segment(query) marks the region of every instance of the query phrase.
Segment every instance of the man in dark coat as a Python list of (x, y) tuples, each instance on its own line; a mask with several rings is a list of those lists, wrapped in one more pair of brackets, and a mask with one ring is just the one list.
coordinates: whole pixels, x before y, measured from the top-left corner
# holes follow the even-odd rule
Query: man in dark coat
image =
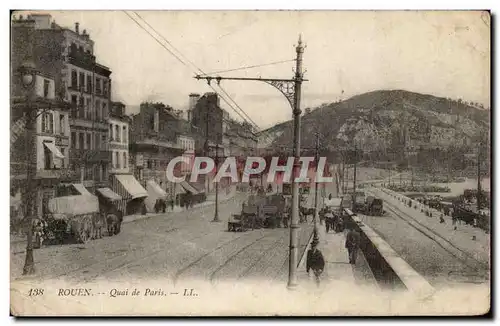
[(349, 261), (350, 264), (355, 264), (357, 256), (357, 253), (360, 246), (360, 242), (361, 238), (359, 232), (355, 230), (354, 225), (350, 225), (348, 226), (349, 230), (346, 237), (345, 247), (348, 249)]
[(313, 240), (311, 244), (311, 249), (307, 252), (306, 270), (309, 275), (309, 270), (312, 269), (314, 273), (316, 281), (316, 283), (319, 287), (320, 281), (320, 276), (322, 273), (324, 269), (325, 263), (323, 255), (319, 249), (317, 249), (317, 246), (318, 242)]

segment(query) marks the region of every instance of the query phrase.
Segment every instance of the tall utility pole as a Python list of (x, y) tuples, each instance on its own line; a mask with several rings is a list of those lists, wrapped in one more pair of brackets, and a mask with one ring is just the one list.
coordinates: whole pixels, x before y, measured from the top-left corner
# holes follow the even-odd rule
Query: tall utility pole
[(316, 165), (316, 174), (315, 187), (314, 208), (315, 208), (314, 215), (314, 234), (313, 241), (317, 242), (318, 240), (319, 242), (318, 233), (318, 227), (317, 223), (318, 219), (318, 180), (317, 180), (319, 161), (319, 143), (320, 141), (319, 136), (319, 132), (317, 132), (316, 135), (315, 157)]
[(478, 213), (481, 208), (481, 156), (482, 138), (482, 134), (481, 136), (478, 148), (477, 161), (477, 207)]
[(343, 193), (346, 194), (348, 190), (348, 185), (349, 169), (349, 165), (345, 166), (345, 182), (344, 186)]
[(355, 208), (356, 194), (356, 187), (357, 169), (358, 155), (357, 144), (355, 144), (354, 155), (354, 166), (353, 185), (353, 205)]
[[(293, 110), (294, 122), (294, 154), (295, 160), (293, 170), (293, 178), (298, 175), (300, 168), (299, 156), (300, 154), (300, 119), (301, 111), (300, 107), (302, 82), (307, 80), (303, 78), (302, 65), (302, 59), (304, 48), (300, 35), (296, 49), (296, 64), (295, 75), (293, 79), (248, 78), (244, 77), (228, 77), (201, 75), (194, 76), (197, 79), (205, 79), (210, 84), (211, 80), (216, 80), (219, 85), (222, 80), (257, 81), (264, 82), (278, 89), (287, 99)], [(299, 220), (299, 187), (296, 182), (292, 182), (292, 215), (290, 229), (289, 266), (288, 288), (293, 290), (297, 285), (298, 242), (299, 228), (298, 222)]]
[(37, 114), (36, 110), (33, 110), (31, 106), (31, 98), (28, 103), (28, 112), (26, 113), (28, 117), (27, 124), (25, 144), (25, 160), (27, 169), (26, 176), (26, 189), (24, 189), (25, 216), (28, 223), (27, 238), (27, 242), (25, 262), (23, 270), (23, 275), (31, 275), (35, 273), (35, 269), (33, 251), (33, 219), (36, 214), (35, 210), (34, 185), (34, 177), (36, 173), (36, 164), (34, 160), (36, 157), (35, 150), (36, 152), (36, 147), (34, 139), (36, 131), (36, 120)]
[[(220, 222), (218, 212), (218, 193), (219, 183), (216, 179), (215, 181), (215, 205), (214, 220), (213, 218), (212, 222)], [(215, 163), (215, 170), (216, 176), (217, 178), (219, 159), (218, 153), (219, 151), (219, 144), (217, 140), (216, 144)]]

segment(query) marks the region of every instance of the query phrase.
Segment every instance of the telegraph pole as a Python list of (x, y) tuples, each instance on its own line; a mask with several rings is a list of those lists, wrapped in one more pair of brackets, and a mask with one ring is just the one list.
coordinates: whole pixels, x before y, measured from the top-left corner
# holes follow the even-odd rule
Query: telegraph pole
[(315, 209), (314, 216), (314, 228), (313, 233), (314, 231), (313, 241), (317, 242), (318, 240), (319, 242), (318, 233), (318, 227), (317, 223), (318, 219), (318, 180), (317, 180), (319, 161), (319, 132), (317, 132), (316, 135), (315, 159), (316, 163), (316, 171), (315, 190), (314, 205)]
[(357, 148), (357, 144), (355, 144), (354, 155), (354, 166), (353, 185), (353, 205), (355, 208), (356, 192), (356, 185), (357, 169), (358, 153)]
[(482, 134), (481, 136), (478, 148), (477, 161), (477, 207), (478, 213), (481, 208), (481, 156), (482, 138)]
[[(290, 79), (260, 78), (232, 77), (210, 76), (205, 74), (195, 76), (196, 79), (205, 79), (210, 84), (211, 80), (216, 80), (219, 85), (222, 80), (255, 81), (259, 81), (264, 82), (278, 89), (287, 99), (293, 111), (294, 123), (294, 154), (295, 160), (293, 168), (293, 178), (299, 174), (300, 166), (299, 158), (300, 152), (300, 116), (302, 112), (300, 108), (301, 94), (301, 87), (303, 82), (308, 80), (303, 78), (302, 65), (302, 59), (304, 48), (300, 35), (296, 49), (296, 66), (294, 78)], [(298, 246), (299, 224), (298, 226), (299, 214), (299, 188), (297, 183), (292, 182), (292, 215), (290, 229), (289, 264), (288, 289), (294, 289), (297, 285), (297, 278)]]
[[(218, 193), (219, 183), (217, 179), (215, 178), (215, 205), (214, 220), (213, 218), (212, 222), (220, 222), (218, 212)], [(215, 168), (216, 176), (217, 178), (219, 159), (218, 160), (219, 145), (218, 140), (216, 143), (215, 163)]]

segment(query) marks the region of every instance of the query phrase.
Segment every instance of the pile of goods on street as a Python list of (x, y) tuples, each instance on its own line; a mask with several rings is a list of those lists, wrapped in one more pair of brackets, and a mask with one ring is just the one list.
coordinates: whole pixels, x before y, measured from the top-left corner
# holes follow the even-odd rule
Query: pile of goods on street
[[(241, 232), (263, 228), (288, 228), (291, 217), (291, 197), (281, 194), (270, 194), (260, 191), (259, 193), (250, 195), (247, 201), (242, 204), (241, 213), (232, 215), (228, 222), (228, 231)], [(314, 208), (307, 208), (300, 205), (299, 209), (300, 223), (305, 222), (306, 218), (314, 215)]]

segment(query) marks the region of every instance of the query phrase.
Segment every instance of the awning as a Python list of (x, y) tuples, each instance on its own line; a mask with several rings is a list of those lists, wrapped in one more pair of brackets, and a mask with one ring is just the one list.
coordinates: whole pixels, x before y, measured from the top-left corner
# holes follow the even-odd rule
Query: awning
[(186, 191), (182, 186), (180, 183), (175, 183), (174, 194), (174, 196), (181, 194), (185, 194), (186, 192)]
[(199, 191), (187, 182), (186, 181), (182, 181), (180, 184), (186, 191), (191, 193), (195, 195), (200, 193), (199, 192)]
[(113, 181), (114, 183), (112, 189), (120, 195), (125, 199), (135, 199), (149, 196), (147, 192), (135, 178), (133, 175), (127, 174), (116, 174)]
[(56, 157), (61, 159), (65, 157), (64, 156), (59, 150), (53, 143), (49, 143), (45, 142), (44, 144)]
[(151, 193), (155, 196), (153, 197), (161, 198), (165, 198), (167, 197), (167, 193), (154, 181), (153, 180), (149, 180), (148, 182), (147, 180), (147, 189), (148, 193)]
[(92, 194), (87, 190), (83, 184), (72, 184), (72, 185), (81, 195), (85, 195), (92, 196)]
[(112, 201), (119, 200), (123, 199), (122, 198), (122, 197), (114, 192), (109, 188), (100, 188), (96, 190), (104, 197)]
[(89, 214), (99, 212), (99, 205), (97, 197), (92, 195), (91, 196), (83, 195), (78, 195), (76, 196), (72, 196), (58, 197), (50, 199), (48, 203), (48, 208), (50, 213), (55, 214), (63, 214), (76, 215)]

